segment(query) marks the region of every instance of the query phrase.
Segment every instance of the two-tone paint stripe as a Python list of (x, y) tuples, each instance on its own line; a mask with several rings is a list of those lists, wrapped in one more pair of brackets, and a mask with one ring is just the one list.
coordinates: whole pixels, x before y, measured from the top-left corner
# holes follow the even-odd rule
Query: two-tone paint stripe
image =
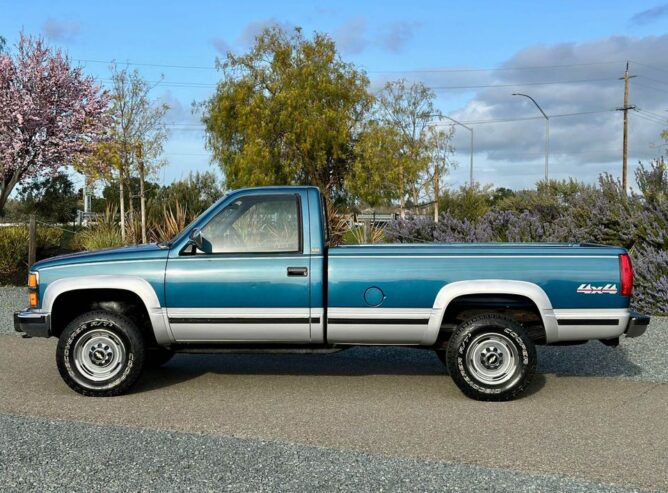
[(586, 325), (609, 326), (616, 326), (620, 324), (620, 319), (616, 318), (611, 318), (609, 319), (557, 319), (557, 324), (564, 326), (582, 326)]
[(270, 317), (252, 318), (254, 317), (169, 317), (169, 322), (173, 324), (297, 324), (301, 323), (306, 324), (316, 324), (320, 323), (320, 317), (299, 318), (293, 317), (274, 318)]

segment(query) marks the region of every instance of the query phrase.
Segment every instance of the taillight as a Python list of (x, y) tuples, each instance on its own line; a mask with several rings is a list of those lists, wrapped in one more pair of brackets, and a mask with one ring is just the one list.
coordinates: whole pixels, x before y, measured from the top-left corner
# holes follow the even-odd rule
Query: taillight
[(620, 264), (621, 290), (621, 296), (631, 296), (633, 289), (633, 269), (632, 265), (631, 260), (628, 254), (623, 254), (619, 256)]

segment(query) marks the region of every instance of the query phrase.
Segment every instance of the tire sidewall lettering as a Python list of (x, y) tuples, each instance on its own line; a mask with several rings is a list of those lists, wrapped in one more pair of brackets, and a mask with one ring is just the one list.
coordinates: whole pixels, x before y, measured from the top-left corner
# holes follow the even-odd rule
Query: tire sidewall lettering
[[(64, 347), (63, 356), (63, 362), (66, 369), (70, 376), (81, 385), (87, 388), (98, 390), (106, 390), (120, 385), (130, 374), (134, 365), (135, 356), (123, 333), (113, 321), (101, 319), (95, 319), (80, 323), (74, 331), (68, 337)], [(87, 332), (102, 327), (111, 330), (116, 336), (120, 338), (125, 347), (127, 354), (127, 359), (123, 371), (108, 382), (92, 382), (79, 372), (74, 363), (73, 347), (77, 340)]]
[(500, 394), (509, 390), (508, 385), (503, 385), (499, 387), (484, 386), (470, 376), (466, 359), (466, 352), (473, 336), (486, 332), (495, 333), (501, 333), (507, 335), (511, 341), (517, 348), (521, 354), (521, 363), (517, 369), (516, 372), (521, 378), (512, 380), (520, 380), (524, 373), (529, 362), (529, 351), (521, 336), (511, 328), (507, 327), (499, 327), (489, 326), (476, 328), (468, 332), (458, 345), (456, 355), (456, 362), (457, 370), (468, 386), (480, 393), (491, 395), (494, 394)]

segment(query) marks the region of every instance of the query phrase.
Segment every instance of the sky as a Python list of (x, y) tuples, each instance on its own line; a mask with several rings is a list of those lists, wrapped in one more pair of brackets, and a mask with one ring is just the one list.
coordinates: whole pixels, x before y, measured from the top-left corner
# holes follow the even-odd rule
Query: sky
[[(516, 92), (531, 95), (550, 118), (549, 178), (572, 178), (591, 183), (603, 172), (621, 175), (622, 135), (623, 76), (627, 60), (633, 78), (630, 83), (630, 103), (637, 108), (629, 112), (629, 165), (664, 154), (666, 147), (659, 134), (668, 126), (668, 3), (653, 1), (458, 1), (256, 1), (119, 1), (109, 2), (38, 0), (27, 2), (0, 0), (0, 32), (11, 49), (21, 32), (42, 36), (50, 45), (64, 49), (74, 61), (108, 87), (110, 62), (135, 68), (149, 81), (158, 81), (151, 95), (171, 106), (167, 119), (170, 132), (164, 155), (167, 164), (156, 179), (164, 185), (188, 175), (190, 171), (218, 170), (204, 144), (204, 132), (198, 115), (192, 112), (192, 104), (210, 98), (221, 75), (215, 69), (215, 58), (248, 50), (256, 34), (265, 26), (301, 27), (305, 33), (325, 32), (335, 40), (343, 59), (367, 71), (374, 91), (390, 80), (420, 81), (435, 90), (437, 110), (473, 129), (474, 179), (480, 183), (515, 189), (530, 187), (544, 176), (545, 120), (529, 99), (511, 95)], [(457, 125), (454, 139), (456, 167), (447, 178), (448, 187), (460, 187), (469, 181), (470, 131)]]

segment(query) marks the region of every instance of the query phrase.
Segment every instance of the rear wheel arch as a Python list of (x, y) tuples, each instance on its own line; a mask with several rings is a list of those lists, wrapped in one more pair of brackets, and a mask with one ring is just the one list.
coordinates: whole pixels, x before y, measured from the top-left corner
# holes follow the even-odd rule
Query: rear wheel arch
[(457, 324), (480, 313), (496, 312), (506, 316), (511, 316), (520, 323), (526, 324), (531, 339), (538, 344), (557, 340), (557, 327), (549, 298), (540, 286), (526, 281), (498, 280), (485, 280), (459, 281), (445, 285), (439, 292), (434, 303), (428, 329), (422, 344), (434, 344), (443, 346)]

